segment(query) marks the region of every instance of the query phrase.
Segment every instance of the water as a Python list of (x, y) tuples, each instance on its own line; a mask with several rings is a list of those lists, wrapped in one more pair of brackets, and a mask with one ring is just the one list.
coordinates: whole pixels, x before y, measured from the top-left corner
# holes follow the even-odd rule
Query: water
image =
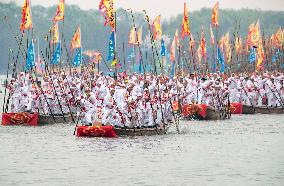
[(284, 115), (245, 115), (243, 116), (233, 116), (231, 120), (212, 122), (188, 121), (181, 121), (181, 134), (176, 134), (174, 126), (171, 130), (170, 134), (162, 136), (140, 137), (121, 137), (113, 139), (95, 138), (78, 138), (73, 136), (74, 124), (60, 124), (51, 126), (35, 127), (0, 127), (0, 185), (6, 186), (11, 185), (119, 185), (284, 185)]

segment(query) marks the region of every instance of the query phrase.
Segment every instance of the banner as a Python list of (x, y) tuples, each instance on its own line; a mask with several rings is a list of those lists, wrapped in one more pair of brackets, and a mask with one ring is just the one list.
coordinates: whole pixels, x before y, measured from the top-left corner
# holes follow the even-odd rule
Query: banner
[(188, 105), (190, 104), (187, 104), (183, 105), (182, 111), (182, 115), (185, 117), (189, 117), (194, 115), (197, 114), (204, 118), (206, 117), (206, 113), (207, 105), (205, 104), (196, 104)]
[(230, 112), (233, 114), (243, 114), (243, 107), (242, 103), (230, 103)]
[(117, 136), (114, 130), (113, 126), (80, 126), (76, 128), (76, 136), (79, 137), (103, 137), (112, 138), (117, 137)]
[(12, 125), (22, 125), (37, 126), (38, 124), (38, 113), (32, 114), (27, 113), (23, 112), (19, 113), (3, 113), (2, 116), (2, 124), (3, 126)]

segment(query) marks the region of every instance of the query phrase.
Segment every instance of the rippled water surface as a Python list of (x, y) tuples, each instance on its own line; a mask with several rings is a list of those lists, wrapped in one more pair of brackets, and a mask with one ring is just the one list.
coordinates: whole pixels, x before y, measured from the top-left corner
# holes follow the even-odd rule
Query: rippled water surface
[(93, 138), (78, 138), (73, 135), (74, 124), (63, 124), (39, 127), (0, 127), (0, 185), (111, 185), (246, 185), (284, 185), (284, 115), (246, 115), (241, 116), (234, 116), (231, 120), (215, 122), (181, 121), (181, 134), (176, 134), (174, 126), (168, 135), (147, 137), (121, 137), (113, 139)]

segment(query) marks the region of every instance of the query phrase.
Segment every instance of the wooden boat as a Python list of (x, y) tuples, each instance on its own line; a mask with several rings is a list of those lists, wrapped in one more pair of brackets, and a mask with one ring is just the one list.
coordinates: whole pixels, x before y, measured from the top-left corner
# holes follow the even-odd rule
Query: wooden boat
[[(42, 115), (40, 114), (38, 118), (38, 125), (47, 125), (54, 124), (65, 123), (64, 118), (62, 115), (54, 115), (54, 119), (51, 115)], [(65, 117), (66, 123), (71, 123), (72, 121), (73, 123), (72, 118), (71, 114), (64, 115)], [(77, 118), (75, 114), (73, 114), (74, 121), (75, 119), (76, 121), (76, 117)]]
[(200, 115), (200, 114), (197, 113), (197, 112), (192, 115), (191, 114), (188, 118), (187, 116), (186, 119), (190, 119), (191, 121), (191, 119), (202, 120), (221, 120), (230, 119), (231, 115), (230, 114), (227, 110), (228, 109), (225, 109), (221, 110), (223, 109), (218, 110), (213, 108), (214, 107), (207, 106), (206, 109), (206, 113), (205, 117)]
[(263, 114), (284, 114), (284, 107), (272, 107), (262, 106), (258, 106), (252, 107), (254, 106), (243, 105), (243, 114), (258, 114), (256, 113)]
[(166, 134), (167, 130), (168, 129), (164, 130), (163, 128), (139, 128), (141, 129), (135, 128), (116, 128), (112, 126), (77, 126), (75, 132), (77, 137), (106, 137), (108, 138), (120, 136), (144, 136), (161, 135)]

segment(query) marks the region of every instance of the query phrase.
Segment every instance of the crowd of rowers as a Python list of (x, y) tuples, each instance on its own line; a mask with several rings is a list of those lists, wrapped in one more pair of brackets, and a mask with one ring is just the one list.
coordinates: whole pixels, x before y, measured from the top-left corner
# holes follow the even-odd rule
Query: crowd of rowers
[(103, 125), (111, 125), (131, 127), (148, 127), (161, 126), (166, 123), (173, 121), (174, 112), (173, 111), (174, 107), (173, 102), (177, 100), (182, 104), (199, 104), (203, 103), (217, 109), (231, 102), (238, 102), (246, 105), (275, 107), (279, 106), (283, 106), (284, 94), (284, 73), (264, 73), (260, 75), (256, 73), (248, 75), (241, 75), (231, 74), (228, 78), (219, 73), (212, 73), (201, 76), (197, 74), (188, 74), (182, 78), (170, 77), (162, 75), (156, 76), (152, 74), (136, 74), (128, 75), (121, 73), (115, 78), (101, 73), (75, 72), (67, 76), (64, 71), (51, 73), (49, 76), (44, 76), (40, 81), (29, 74), (21, 72), (17, 78), (12, 78), (8, 86), (11, 105), (11, 112), (38, 112), (42, 114), (54, 115), (58, 115), (74, 113), (84, 125), (90, 125), (100, 120)]

